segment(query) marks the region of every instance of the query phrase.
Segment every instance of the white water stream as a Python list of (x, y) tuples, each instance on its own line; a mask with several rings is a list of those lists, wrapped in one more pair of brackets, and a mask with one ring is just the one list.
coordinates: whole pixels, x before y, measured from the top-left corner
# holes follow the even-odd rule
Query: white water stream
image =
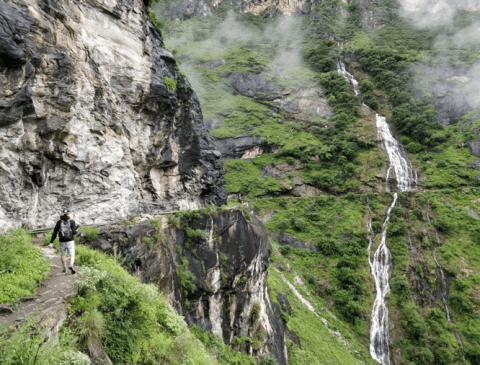
[(413, 176), (412, 171), (413, 170), (406, 157), (402, 147), (392, 134), (392, 133), (385, 117), (378, 114), (376, 114), (376, 124), (379, 135), (380, 134), (389, 158), (390, 165), (387, 171), (386, 178), (386, 185), (388, 188), (388, 181), (391, 170), (394, 169), (396, 178), (398, 191), (406, 191), (412, 189), (412, 183), (416, 184), (416, 180)]
[[(389, 279), (389, 275), (391, 268), (392, 257), (389, 249), (386, 244), (387, 228), (391, 213), (397, 202), (397, 193), (394, 193), (392, 202), (387, 211), (385, 220), (382, 227), (380, 244), (371, 260), (371, 242), (368, 248), (369, 254), (369, 264), (375, 280), (376, 294), (371, 316), (370, 329), (370, 354), (375, 361), (383, 365), (390, 365), (389, 336), (389, 314), (387, 306), (385, 302), (385, 296), (390, 292)], [(402, 147), (394, 137), (386, 120), (382, 115), (376, 114), (376, 124), (378, 132), (382, 139), (389, 159), (390, 165), (387, 171), (386, 178), (386, 186), (388, 186), (388, 181), (392, 168), (395, 172), (398, 191), (406, 191), (412, 189), (412, 182), (417, 181), (413, 177), (412, 168), (407, 159), (404, 151)], [(368, 228), (371, 231), (371, 222)]]
[(341, 75), (346, 79), (348, 83), (352, 84), (354, 91), (355, 96), (357, 96), (360, 94), (358, 81), (354, 78), (354, 76), (349, 73), (346, 69), (345, 65), (343, 61), (339, 60), (337, 63), (337, 72)]

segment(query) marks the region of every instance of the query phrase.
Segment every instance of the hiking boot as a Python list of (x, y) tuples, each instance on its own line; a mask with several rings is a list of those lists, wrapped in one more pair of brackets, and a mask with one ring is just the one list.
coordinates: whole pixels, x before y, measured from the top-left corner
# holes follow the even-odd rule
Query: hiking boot
[(70, 266), (69, 269), (73, 275), (74, 273), (75, 275), (76, 271), (73, 266)]
[(67, 271), (67, 267), (64, 267), (62, 271), (62, 273), (66, 273)]

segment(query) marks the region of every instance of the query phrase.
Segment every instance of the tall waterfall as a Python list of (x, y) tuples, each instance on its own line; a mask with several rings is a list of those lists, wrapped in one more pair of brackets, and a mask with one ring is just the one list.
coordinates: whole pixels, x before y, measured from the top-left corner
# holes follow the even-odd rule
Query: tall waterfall
[(390, 214), (397, 201), (397, 193), (395, 193), (393, 201), (387, 211), (386, 218), (383, 224), (381, 235), (381, 241), (373, 257), (373, 261), (370, 260), (371, 252), (371, 243), (368, 248), (369, 258), (369, 264), (375, 280), (376, 294), (371, 317), (370, 342), (370, 353), (373, 359), (379, 363), (385, 365), (390, 365), (389, 338), (389, 313), (385, 301), (385, 296), (390, 292), (389, 279), (389, 275), (391, 260), (391, 254), (386, 244), (387, 225), (390, 218)]
[[(380, 243), (372, 259), (371, 250), (373, 242), (373, 231), (369, 220), (367, 227), (370, 233), (368, 251), (370, 269), (375, 280), (376, 294), (371, 316), (370, 343), (370, 354), (375, 361), (383, 365), (390, 365), (389, 336), (389, 313), (385, 301), (385, 296), (390, 292), (389, 279), (389, 273), (391, 268), (392, 256), (386, 244), (387, 228), (391, 213), (397, 202), (397, 193), (395, 193), (391, 204), (387, 211), (385, 220), (382, 227)], [(386, 120), (382, 115), (376, 114), (376, 124), (378, 132), (383, 140), (390, 164), (386, 176), (386, 184), (388, 187), (388, 181), (392, 168), (395, 172), (398, 191), (406, 191), (411, 189), (413, 183), (417, 188), (417, 177), (416, 172), (414, 177), (412, 165), (410, 165), (403, 149), (399, 142), (395, 139)], [(337, 72), (345, 78), (353, 87), (356, 96), (360, 94), (357, 80), (349, 73), (345, 70), (345, 65), (342, 61), (338, 61), (337, 66)]]
[(352, 84), (354, 91), (355, 96), (357, 96), (360, 94), (358, 81), (347, 71), (346, 70), (345, 65), (343, 61), (339, 60), (337, 63), (337, 72), (341, 75), (346, 79), (348, 83)]
[(416, 180), (413, 176), (412, 170), (413, 170), (406, 157), (403, 149), (401, 146), (392, 134), (385, 117), (378, 114), (376, 114), (376, 124), (378, 132), (381, 136), (389, 158), (390, 165), (387, 171), (386, 180), (387, 185), (391, 170), (394, 169), (396, 177), (398, 190), (402, 191), (406, 191), (411, 189), (413, 182), (416, 186)]
[[(369, 262), (372, 274), (374, 276), (376, 289), (376, 296), (372, 310), (370, 336), (370, 354), (375, 361), (383, 365), (390, 365), (389, 338), (389, 313), (385, 301), (385, 296), (390, 292), (389, 279), (389, 274), (391, 266), (391, 254), (386, 244), (387, 228), (391, 212), (397, 202), (397, 193), (395, 193), (391, 204), (387, 211), (385, 220), (382, 227), (381, 241), (371, 261), (371, 245), (369, 245)], [(404, 191), (410, 190), (414, 180), (412, 170), (401, 146), (393, 136), (385, 117), (376, 113), (376, 124), (378, 132), (381, 136), (387, 152), (390, 164), (386, 177), (386, 184), (388, 184), (388, 179), (392, 168), (395, 172), (398, 190)]]

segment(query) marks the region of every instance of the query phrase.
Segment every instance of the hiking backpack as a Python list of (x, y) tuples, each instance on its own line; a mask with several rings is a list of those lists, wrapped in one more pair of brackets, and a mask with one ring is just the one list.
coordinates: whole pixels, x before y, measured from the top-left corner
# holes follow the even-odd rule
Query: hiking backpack
[(63, 239), (68, 240), (73, 240), (73, 233), (71, 227), (71, 221), (70, 219), (66, 221), (64, 221), (62, 220), (60, 225), (59, 236), (60, 237)]

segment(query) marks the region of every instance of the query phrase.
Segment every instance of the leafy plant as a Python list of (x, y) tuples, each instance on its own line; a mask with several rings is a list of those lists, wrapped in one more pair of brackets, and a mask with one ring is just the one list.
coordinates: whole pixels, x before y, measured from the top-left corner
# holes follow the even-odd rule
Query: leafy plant
[(177, 84), (175, 80), (173, 80), (167, 76), (164, 76), (163, 80), (168, 89), (169, 89), (174, 92), (176, 90), (177, 86)]
[(95, 239), (96, 239), (99, 229), (98, 228), (85, 226), (86, 227), (81, 227), (79, 230), (85, 231), (85, 236), (88, 241), (92, 241)]

